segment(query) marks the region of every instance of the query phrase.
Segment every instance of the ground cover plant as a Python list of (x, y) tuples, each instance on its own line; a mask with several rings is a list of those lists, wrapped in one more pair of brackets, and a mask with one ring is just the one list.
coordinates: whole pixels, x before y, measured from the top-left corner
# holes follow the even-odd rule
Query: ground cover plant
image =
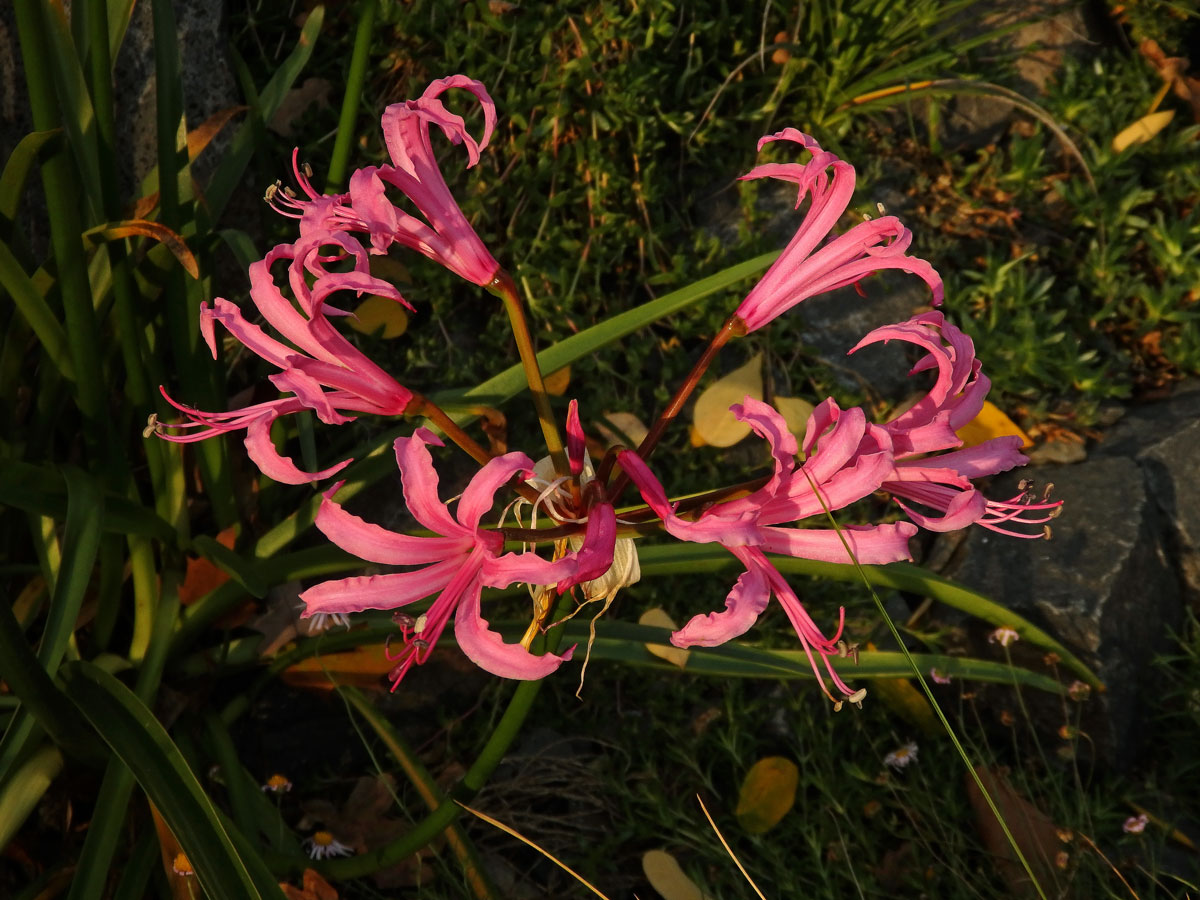
[[(1003, 605), (907, 563), (916, 533), (987, 526), (1011, 539), (1040, 537), (1060, 505), (1040, 489), (993, 501), (972, 480), (1023, 462), (1012, 423), (960, 449), (988, 394), (1039, 435), (1083, 434), (1114, 398), (1152, 392), (1193, 371), (1195, 130), (1177, 121), (1144, 146), (1113, 152), (1109, 135), (1156, 103), (1154, 69), (1128, 54), (1068, 63), (1030, 120), (1016, 122), (995, 148), (940, 157), (934, 98), (968, 87), (1002, 94), (1001, 27), (968, 32), (964, 5), (836, 3), (798, 10), (713, 6), (371, 3), (335, 12), (247, 9), (232, 24), (245, 109), (185, 123), (172, 6), (153, 3), (158, 162), (131, 197), (120, 197), (111, 68), (135, 5), (20, 3), (16, 22), (35, 131), (15, 145), (0, 174), (0, 282), (6, 295), (3, 515), (7, 600), (0, 604), (3, 739), (0, 743), (0, 884), (15, 897), (587, 896), (547, 852), (611, 895), (749, 896), (752, 878), (767, 896), (996, 896), (1031, 890), (1046, 896), (1186, 895), (1197, 877), (1185, 834), (1194, 765), (1183, 750), (1162, 753), (1134, 778), (1097, 769), (1080, 716), (1099, 682), (1068, 648)], [(858, 284), (869, 293), (886, 267), (922, 287), (924, 309), (853, 339), (912, 345), (914, 406), (846, 387), (777, 326), (813, 296)], [(1196, 735), (1196, 630), (1189, 626), (1152, 705), (1157, 743), (1179, 749)], [(268, 173), (263, 223), (224, 214), (249, 168)], [(992, 642), (965, 654), (961, 630), (905, 603), (921, 596), (958, 611)], [(879, 210), (864, 190), (901, 170), (912, 208)], [(339, 105), (296, 113), (308, 74), (334, 82)], [(782, 237), (753, 203), (775, 179), (788, 193)], [(228, 141), (205, 177), (194, 163), (219, 133)], [(283, 109), (295, 130), (287, 144), (270, 135)], [(1078, 100), (1083, 91), (1111, 98), (1100, 111)]]

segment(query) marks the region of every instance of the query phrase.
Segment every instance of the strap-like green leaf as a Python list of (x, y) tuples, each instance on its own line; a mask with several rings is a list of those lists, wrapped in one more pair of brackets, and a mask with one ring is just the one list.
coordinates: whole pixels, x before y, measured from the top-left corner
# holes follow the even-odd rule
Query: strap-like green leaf
[(73, 632), (91, 576), (100, 541), (100, 525), (104, 511), (103, 496), (97, 479), (73, 467), (62, 467), (66, 479), (68, 499), (65, 530), (62, 545), (62, 557), (38, 656), (46, 670), (51, 674), (55, 672)]
[[(701, 299), (735, 284), (766, 269), (779, 255), (781, 251), (771, 251), (723, 270), (661, 297), (614, 316), (565, 339), (538, 353), (538, 362), (543, 372), (553, 372), (588, 354), (596, 351), (645, 326), (697, 303)], [(457, 400), (492, 405), (499, 405), (519, 393), (526, 385), (522, 367), (518, 363), (481, 384), (464, 392), (459, 391), (438, 393), (433, 398), (436, 402), (450, 404)]]
[[(0, 504), (17, 508), (54, 518), (63, 518), (67, 509), (67, 495), (65, 483), (60, 472), (47, 466), (38, 466), (10, 459), (0, 470)], [(171, 545), (175, 544), (176, 534), (173, 528), (154, 512), (123, 497), (112, 493), (104, 493), (104, 515), (100, 527), (107, 532), (154, 538)]]
[(28, 276), (16, 257), (4, 242), (0, 240), (0, 284), (13, 299), (18, 310), (40, 341), (48, 359), (52, 362), (62, 376), (68, 380), (74, 380), (74, 370), (64, 328), (47, 303), (33, 280)]
[[(1103, 690), (1103, 684), (1085, 664), (1054, 638), (1013, 611), (960, 584), (908, 563), (895, 563), (885, 566), (865, 565), (860, 568), (874, 586), (899, 589), (926, 596), (998, 626), (1006, 626), (1016, 630), (1021, 638), (1059, 655), (1065, 665), (1096, 689)], [(713, 544), (676, 543), (651, 546), (639, 546), (639, 557), (643, 576), (719, 571), (738, 562), (722, 546)], [(861, 582), (860, 570), (852, 564), (839, 564), (773, 555), (770, 560), (783, 573), (813, 576), (851, 582)]]
[[(646, 649), (646, 644), (670, 646), (668, 629), (618, 622), (598, 623), (591, 651), (591, 660), (605, 659), (663, 670), (716, 677), (813, 678), (813, 670), (803, 650), (765, 650), (731, 642), (712, 648), (691, 648), (686, 666), (682, 669), (655, 656)], [(914, 654), (913, 658), (923, 672), (935, 668), (953, 678), (1011, 684), (1015, 681), (1023, 685), (1054, 693), (1064, 693), (1064, 687), (1052, 678), (1001, 662), (933, 654)], [(838, 671), (847, 680), (907, 678), (912, 676), (912, 669), (902, 653), (887, 651), (860, 651), (856, 664), (847, 659), (839, 662)], [(582, 649), (588, 638), (588, 622), (572, 621), (564, 625), (564, 641), (580, 643)]]
[(39, 155), (51, 140), (62, 135), (61, 128), (44, 131), (36, 131), (27, 135), (19, 142), (7, 161), (0, 176), (0, 228), (12, 222), (16, 216), (20, 199), (30, 172)]
[(180, 752), (151, 711), (122, 683), (90, 663), (76, 661), (63, 666), (61, 674), (68, 694), (106, 742), (131, 771), (177, 837), (207, 895), (215, 900), (253, 900), (264, 897), (281, 898), (279, 888), (267, 892), (253, 877), (239, 854), (229, 831)]

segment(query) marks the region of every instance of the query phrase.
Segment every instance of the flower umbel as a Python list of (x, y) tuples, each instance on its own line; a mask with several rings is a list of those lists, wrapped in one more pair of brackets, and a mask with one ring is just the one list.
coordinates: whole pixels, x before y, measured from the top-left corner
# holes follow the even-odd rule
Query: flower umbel
[(316, 526), (337, 545), (363, 559), (387, 565), (423, 566), (413, 571), (351, 578), (321, 584), (301, 594), (308, 615), (400, 608), (435, 593), (438, 597), (419, 619), (404, 615), (398, 619), (405, 647), (390, 675), (394, 689), (411, 666), (425, 661), (453, 615), (455, 636), (463, 652), (484, 670), (506, 678), (539, 679), (553, 671), (572, 654), (534, 656), (520, 645), (507, 644), (489, 629), (480, 609), (482, 587), (506, 587), (514, 583), (557, 584), (559, 591), (602, 575), (611, 565), (616, 529), (611, 505), (598, 504), (592, 509), (580, 549), (550, 561), (531, 552), (503, 554), (504, 538), (500, 532), (483, 528), (480, 519), (491, 509), (496, 492), (513, 478), (526, 478), (534, 463), (519, 451), (493, 459), (476, 474), (459, 499), (453, 516), (438, 498), (438, 479), (427, 446), (441, 446), (441, 440), (422, 427), (410, 437), (396, 439), (395, 450), (407, 506), (420, 525), (434, 533), (431, 537), (410, 536), (389, 531), (350, 514), (331, 498), (336, 488), (326, 494), (316, 518)]

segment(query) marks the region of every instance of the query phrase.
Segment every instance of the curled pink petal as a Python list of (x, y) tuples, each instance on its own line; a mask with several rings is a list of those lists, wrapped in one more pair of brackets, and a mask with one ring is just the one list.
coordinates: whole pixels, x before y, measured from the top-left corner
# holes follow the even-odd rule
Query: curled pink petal
[(574, 646), (559, 656), (549, 653), (537, 657), (518, 644), (506, 644), (499, 634), (490, 630), (481, 613), (480, 604), (480, 584), (476, 581), (459, 602), (455, 619), (455, 637), (462, 652), (482, 669), (500, 677), (523, 680), (538, 680), (552, 673), (573, 655)]
[(349, 464), (352, 460), (346, 460), (333, 466), (311, 473), (299, 469), (292, 460), (279, 454), (270, 436), (270, 429), (275, 416), (262, 416), (248, 422), (244, 443), (249, 457), (267, 477), (279, 482), (289, 484), (302, 484), (320, 480), (332, 476)]
[(758, 568), (752, 568), (745, 571), (738, 579), (726, 599), (724, 610), (696, 616), (671, 636), (671, 643), (677, 647), (686, 648), (696, 646), (714, 647), (740, 636), (750, 629), (768, 605), (770, 593), (766, 577)]

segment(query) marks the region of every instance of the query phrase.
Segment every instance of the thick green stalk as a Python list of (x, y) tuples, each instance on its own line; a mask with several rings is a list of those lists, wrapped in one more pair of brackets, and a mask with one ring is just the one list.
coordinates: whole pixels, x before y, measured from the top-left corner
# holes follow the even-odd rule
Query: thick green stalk
[(359, 16), (335, 142), (327, 174), (326, 191), (335, 191), (343, 186), (351, 148), (355, 132), (355, 123), (361, 99), (379, 0), (360, 0)]
[(563, 444), (550, 403), (523, 305), (511, 276), (501, 268), (490, 288), (502, 298), (510, 322), (519, 354), (547, 447), (558, 477), (569, 476), (570, 470)]

